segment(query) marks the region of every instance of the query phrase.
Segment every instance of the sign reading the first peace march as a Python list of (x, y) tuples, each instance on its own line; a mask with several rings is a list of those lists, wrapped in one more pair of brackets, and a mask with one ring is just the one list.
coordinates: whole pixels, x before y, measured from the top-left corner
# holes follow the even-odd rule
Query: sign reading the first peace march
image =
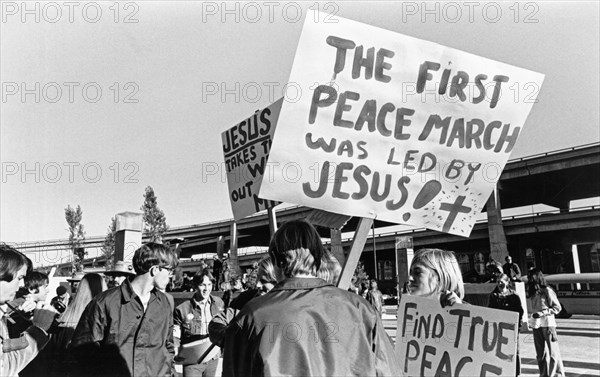
[(297, 101), (284, 101), (269, 156), (271, 178), (263, 181), (260, 191), (261, 198), (303, 205), (346, 215), (372, 218), (468, 236), (497, 181), (516, 143), (542, 84), (544, 75), (430, 42), (341, 18), (335, 23), (314, 23), (307, 17), (299, 42), (289, 82), (306, 89)]

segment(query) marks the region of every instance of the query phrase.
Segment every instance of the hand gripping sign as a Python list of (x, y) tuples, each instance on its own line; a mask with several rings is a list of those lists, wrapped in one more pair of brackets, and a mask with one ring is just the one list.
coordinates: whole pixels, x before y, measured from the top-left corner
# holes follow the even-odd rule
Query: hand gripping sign
[(404, 295), (398, 312), (398, 324), (396, 338), (396, 354), (406, 376), (507, 376), (515, 374), (516, 364), (516, 349), (518, 338), (518, 313), (487, 308), (471, 305), (456, 304), (450, 307), (442, 308), (438, 300), (426, 298)]
[(258, 195), (264, 173), (267, 165), (267, 161), (274, 131), (282, 104), (283, 98), (263, 109), (258, 110), (251, 116), (222, 133), (222, 139), (229, 192), (234, 217), (236, 221), (267, 208), (273, 207), (279, 203), (261, 199)]
[[(477, 215), (483, 208), (500, 175), (520, 134), (543, 80), (543, 75), (426, 41), (340, 18), (338, 23), (314, 23), (307, 17), (301, 36), (289, 81), (306, 90), (298, 101), (283, 103), (269, 158), (274, 178), (262, 183), (259, 197), (309, 206), (331, 212), (423, 227), (463, 236), (470, 234)], [(515, 88), (530, 96), (513, 96)]]

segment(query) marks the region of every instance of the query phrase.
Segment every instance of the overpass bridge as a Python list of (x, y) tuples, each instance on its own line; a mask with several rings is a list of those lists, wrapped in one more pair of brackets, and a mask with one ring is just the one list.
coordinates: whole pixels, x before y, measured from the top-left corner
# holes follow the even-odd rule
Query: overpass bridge
[[(510, 253), (524, 270), (529, 262), (552, 274), (560, 265), (569, 272), (574, 272), (576, 262), (572, 256), (573, 245), (583, 245), (579, 263), (582, 268), (600, 269), (598, 258), (598, 246), (600, 242), (600, 211), (598, 206), (579, 211), (569, 210), (569, 203), (574, 200), (600, 196), (600, 142), (512, 160), (507, 163), (498, 183), (499, 198), (503, 209), (507, 209), (538, 204), (544, 204), (554, 207), (556, 211), (502, 219)], [(415, 248), (428, 247), (440, 247), (457, 251), (464, 273), (474, 275), (478, 273), (483, 259), (487, 258), (490, 248), (487, 221), (478, 222), (469, 238), (465, 238), (423, 229), (416, 229), (401, 232), (385, 233), (385, 228), (398, 225), (375, 219), (374, 226), (377, 234), (366, 243), (361, 259), (370, 275), (383, 280), (391, 275), (395, 275), (395, 263), (391, 263), (390, 255), (395, 249), (395, 239), (399, 236), (412, 236)], [(231, 242), (233, 218), (213, 222), (172, 228), (164, 234), (164, 241), (184, 240), (181, 244), (181, 258), (201, 254), (209, 257), (217, 251), (217, 238), (224, 237), (226, 250)], [(238, 248), (251, 248), (246, 252), (241, 252), (240, 265), (250, 265), (263, 254), (261, 247), (267, 247), (270, 238), (268, 213), (259, 213), (237, 222)], [(56, 240), (24, 243), (16, 245), (23, 252), (68, 251), (68, 240)], [(301, 205), (276, 210), (278, 224), (294, 219), (305, 218), (314, 210)], [(86, 238), (83, 246), (88, 249), (101, 248), (104, 236)], [(343, 227), (343, 233), (355, 232), (359, 218), (351, 218)], [(316, 227), (324, 238), (330, 238), (329, 228)], [(195, 262), (184, 263), (184, 268), (194, 269)], [(346, 253), (349, 249), (349, 239), (342, 244)], [(103, 263), (100, 257), (96, 262)]]

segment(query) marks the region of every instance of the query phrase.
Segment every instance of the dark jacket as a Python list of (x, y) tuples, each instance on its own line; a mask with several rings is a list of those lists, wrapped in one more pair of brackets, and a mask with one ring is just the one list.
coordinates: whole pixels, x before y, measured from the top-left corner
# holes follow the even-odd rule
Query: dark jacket
[(497, 286), (490, 296), (489, 305), (490, 308), (499, 309), (516, 312), (519, 313), (519, 326), (520, 326), (524, 312), (521, 301), (518, 295), (513, 290), (509, 290), (509, 293), (506, 295), (501, 295)]
[(319, 278), (292, 278), (280, 283), (267, 294), (250, 300), (233, 320), (227, 330), (224, 345), (223, 376), (280, 376), (284, 375), (305, 376), (402, 376), (392, 345), (376, 310), (362, 298), (350, 292), (337, 288)]
[(173, 363), (174, 354), (173, 335), (173, 309), (167, 295), (155, 289), (151, 292), (151, 296), (145, 312), (141, 301), (133, 290), (130, 282), (126, 280), (121, 286), (110, 289), (99, 294), (88, 304), (78, 324), (72, 339), (71, 347), (77, 360), (84, 369), (86, 375), (92, 374), (118, 376), (170, 376), (174, 374)]
[(515, 263), (505, 263), (503, 266), (503, 271), (509, 278), (509, 279), (514, 281), (516, 280), (520, 280), (521, 278), (521, 274), (520, 267)]
[(252, 289), (240, 293), (237, 297), (232, 300), (230, 305), (222, 312), (213, 317), (208, 327), (210, 339), (212, 343), (222, 348), (227, 327), (231, 321), (239, 312), (248, 301), (256, 297), (260, 296), (258, 289)]

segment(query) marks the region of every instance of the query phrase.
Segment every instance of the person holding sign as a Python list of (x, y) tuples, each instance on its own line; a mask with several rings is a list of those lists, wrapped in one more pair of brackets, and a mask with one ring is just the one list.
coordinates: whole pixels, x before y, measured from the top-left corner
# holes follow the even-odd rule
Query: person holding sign
[(416, 252), (411, 264), (410, 270), (409, 295), (435, 298), (439, 299), (442, 306), (451, 306), (456, 303), (461, 303), (464, 296), (464, 285), (459, 265), (453, 252), (439, 249), (421, 249)]
[(529, 321), (529, 326), (533, 329), (534, 343), (536, 351), (536, 356), (540, 373), (540, 377), (545, 377), (564, 376), (564, 368), (558, 344), (555, 316), (562, 310), (556, 294), (547, 284), (541, 269), (534, 268), (528, 272), (526, 288), (527, 298), (531, 306), (532, 315)]
[(228, 327), (225, 338), (224, 349), (223, 376), (350, 376), (398, 376), (402, 375), (391, 344), (376, 310), (366, 301), (350, 292), (338, 288), (317, 277), (325, 250), (319, 235), (313, 226), (304, 220), (294, 220), (282, 225), (273, 236), (269, 248), (269, 253), (278, 276), (284, 279), (267, 294), (249, 301)]
[[(488, 306), (491, 308), (511, 311), (519, 313), (519, 325), (521, 322), (524, 311), (519, 297), (515, 291), (509, 288), (510, 284), (510, 280), (508, 274), (501, 274), (498, 279), (497, 286), (491, 294), (490, 297)], [(520, 360), (518, 343), (517, 341), (516, 362), (516, 372), (515, 376), (520, 376)]]

